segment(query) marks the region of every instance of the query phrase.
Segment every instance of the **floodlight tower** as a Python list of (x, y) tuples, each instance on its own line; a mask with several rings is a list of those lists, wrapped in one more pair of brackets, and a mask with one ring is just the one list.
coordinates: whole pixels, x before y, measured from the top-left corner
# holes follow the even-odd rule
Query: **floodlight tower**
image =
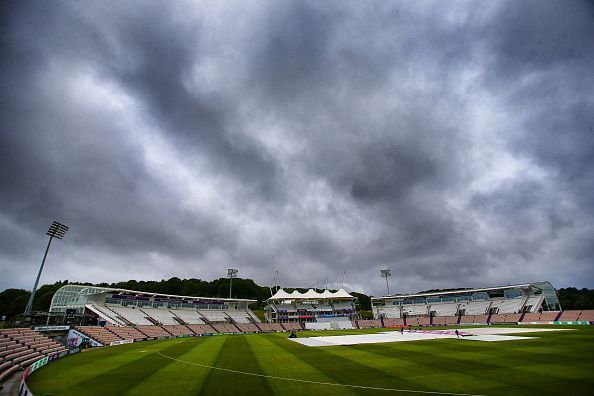
[(232, 298), (232, 279), (235, 277), (237, 277), (238, 271), (239, 270), (235, 269), (230, 268), (229, 270), (228, 268), (228, 274), (227, 274), (230, 279), (230, 285), (229, 298)]
[(62, 239), (65, 235), (69, 228), (69, 227), (65, 225), (55, 221), (53, 221), (46, 234), (50, 237), (46, 248), (40, 268), (29, 300), (24, 313), (24, 318), (27, 318), (31, 313), (33, 300), (35, 295), (38, 284), (44, 265), (51, 243), (53, 238)]
[(389, 269), (381, 269), (380, 272), (382, 278), (383, 276), (386, 280), (387, 291), (387, 295), (391, 294), (390, 293), (389, 285), (388, 281), (388, 277), (392, 276), (391, 275), (391, 270)]

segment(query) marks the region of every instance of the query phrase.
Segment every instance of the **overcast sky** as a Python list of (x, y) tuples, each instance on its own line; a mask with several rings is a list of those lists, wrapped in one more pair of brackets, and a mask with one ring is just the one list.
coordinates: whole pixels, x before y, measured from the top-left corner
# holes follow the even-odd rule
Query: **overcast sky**
[(324, 277), (336, 283), (344, 270), (355, 290), (376, 295), (386, 292), (380, 268), (392, 268), (391, 292), (412, 292), (429, 288), (480, 287), (550, 279), (555, 287), (594, 287), (594, 3), (590, 1), (297, 1), (226, 1), (192, 2), (180, 1), (1, 1), (0, 8), (0, 290), (11, 287), (31, 289), (47, 242), (46, 229), (56, 219), (72, 227), (65, 239), (52, 244), (41, 282), (155, 280), (171, 277), (213, 279), (224, 275), (230, 266), (261, 284), (269, 284), (278, 269), (282, 286), (309, 286)]

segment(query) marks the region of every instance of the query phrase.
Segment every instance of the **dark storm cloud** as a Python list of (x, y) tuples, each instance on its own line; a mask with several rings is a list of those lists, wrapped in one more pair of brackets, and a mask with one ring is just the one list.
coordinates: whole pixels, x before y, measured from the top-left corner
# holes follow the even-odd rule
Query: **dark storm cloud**
[(594, 151), (592, 108), (594, 10), (589, 2), (503, 2), (495, 4), (414, 2), (371, 3), (341, 2), (260, 3), (248, 6), (237, 3), (141, 3), (5, 2), (2, 11), (0, 106), (0, 236), (0, 288), (28, 285), (37, 262), (44, 228), (56, 217), (73, 226), (70, 234), (57, 248), (45, 279), (114, 280), (176, 276), (212, 278), (234, 265), (246, 276), (267, 283), (277, 268), (284, 280), (305, 283), (348, 272), (357, 289), (379, 294), (383, 287), (376, 270), (389, 265), (397, 278), (397, 291), (414, 291), (422, 288), (480, 286), (548, 279), (557, 285), (593, 286), (591, 236), (593, 231)]

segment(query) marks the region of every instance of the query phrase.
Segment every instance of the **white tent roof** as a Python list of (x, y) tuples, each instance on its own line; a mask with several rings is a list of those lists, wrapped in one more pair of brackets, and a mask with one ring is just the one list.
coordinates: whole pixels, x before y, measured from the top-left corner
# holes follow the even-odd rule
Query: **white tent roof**
[(332, 292), (328, 290), (325, 290), (321, 293), (311, 289), (304, 293), (300, 293), (299, 291), (295, 290), (290, 293), (286, 292), (284, 289), (280, 289), (268, 300), (284, 300), (307, 299), (339, 299), (343, 298), (348, 299), (354, 299), (355, 297), (351, 295), (342, 288), (335, 292)]

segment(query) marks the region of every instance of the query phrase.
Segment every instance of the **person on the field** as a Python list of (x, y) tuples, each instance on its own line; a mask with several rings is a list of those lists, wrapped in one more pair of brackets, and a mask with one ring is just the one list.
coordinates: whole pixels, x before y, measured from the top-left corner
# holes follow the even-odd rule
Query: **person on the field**
[(459, 339), (459, 332), (456, 328), (455, 333), (456, 335)]
[(401, 336), (403, 333), (403, 327), (400, 328)]

